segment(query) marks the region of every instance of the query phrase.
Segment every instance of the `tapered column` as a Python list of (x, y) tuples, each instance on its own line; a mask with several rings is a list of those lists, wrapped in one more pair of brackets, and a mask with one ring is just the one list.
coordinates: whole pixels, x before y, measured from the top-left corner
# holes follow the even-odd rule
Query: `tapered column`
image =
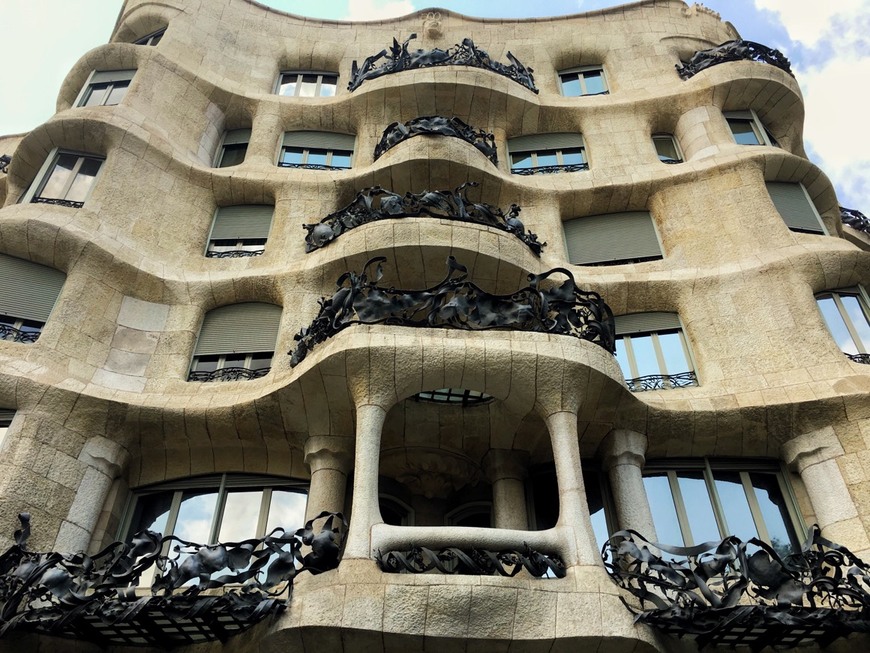
[(525, 480), (527, 476), (527, 452), (503, 449), (493, 449), (487, 455), (484, 461), (484, 468), (492, 486), (493, 510), (493, 523), (496, 528), (524, 530), (528, 530), (528, 514), (525, 496)]
[(359, 558), (370, 559), (372, 554), (371, 547), (371, 527), (382, 522), (378, 499), (378, 473), (381, 437), (387, 410), (373, 403), (357, 406), (356, 417), (356, 441), (355, 445), (352, 511), (344, 559)]
[(609, 434), (602, 446), (605, 466), (607, 470), (617, 514), (619, 529), (633, 529), (652, 542), (658, 541), (649, 504), (643, 482), (642, 472), (647, 446), (647, 436), (628, 430), (615, 430)]
[(336, 436), (315, 436), (308, 439), (305, 444), (305, 463), (310, 467), (311, 475), (305, 521), (312, 519), (323, 511), (345, 513), (345, 499), (347, 480), (353, 456), (353, 438)]

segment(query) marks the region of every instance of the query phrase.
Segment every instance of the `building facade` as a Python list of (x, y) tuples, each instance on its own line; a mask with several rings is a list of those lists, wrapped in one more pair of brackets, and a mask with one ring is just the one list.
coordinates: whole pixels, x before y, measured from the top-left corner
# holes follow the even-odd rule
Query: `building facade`
[(831, 182), (803, 151), (801, 93), (783, 55), (746, 41), (714, 12), (676, 0), (648, 0), (587, 14), (534, 20), (481, 20), (435, 9), (370, 24), (323, 21), (284, 14), (248, 0), (126, 0), (110, 42), (83, 55), (62, 83), (54, 118), (26, 134), (0, 138), (0, 296), (0, 531), (6, 536), (29, 519), (0, 562), (1, 650), (123, 650), (128, 644), (196, 651), (408, 650), (481, 651), (682, 651), (719, 643), (862, 650), (870, 601), (870, 471), (870, 223), (859, 212), (841, 211)]

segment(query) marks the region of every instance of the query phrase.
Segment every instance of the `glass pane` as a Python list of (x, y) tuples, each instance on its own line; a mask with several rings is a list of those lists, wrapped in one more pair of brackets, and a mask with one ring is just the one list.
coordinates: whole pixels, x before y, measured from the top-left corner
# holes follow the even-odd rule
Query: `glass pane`
[(744, 541), (758, 536), (758, 534), (740, 477), (739, 472), (727, 471), (714, 471), (713, 476), (725, 519), (728, 535), (735, 535)]
[(296, 94), (297, 82), (297, 74), (286, 74), (282, 76), (279, 92), (279, 95), (286, 96), (293, 96)]
[(605, 507), (605, 503), (601, 487), (601, 478), (599, 473), (591, 470), (583, 470), (583, 477), (587, 500), (593, 531), (599, 550), (603, 547), (609, 537), (609, 530), (607, 526)]
[(680, 157), (677, 151), (675, 143), (671, 137), (661, 136), (663, 137), (655, 137), (654, 142), (659, 159), (663, 161), (671, 161), (680, 160)]
[(239, 354), (229, 354), (225, 355), (224, 360), (223, 368), (244, 367), (246, 361), (247, 355), (243, 353)]
[(776, 473), (752, 472), (749, 475), (770, 539), (770, 543), (780, 556), (785, 556), (792, 552), (792, 544), (795, 540), (790, 518), (779, 485)]
[(303, 149), (292, 147), (285, 147), (282, 152), (281, 159), (281, 163), (288, 164), (301, 164), (303, 161)]
[(280, 527), (291, 533), (303, 526), (307, 501), (306, 493), (286, 490), (273, 490), (266, 528), (266, 533), (270, 532), (275, 528)]
[(58, 157), (42, 190), (39, 195), (46, 198), (63, 198), (65, 189), (71, 178), (71, 172), (79, 157), (71, 154), (61, 154)]
[(662, 351), (667, 373), (674, 374), (688, 371), (692, 368), (686, 358), (684, 348), (682, 342), (682, 337), (680, 333), (666, 333), (658, 335), (659, 344)]
[(151, 495), (142, 496), (138, 498), (133, 516), (127, 536), (128, 540), (137, 533), (143, 530), (148, 530), (163, 534), (165, 531), (174, 492), (170, 491)]
[(616, 338), (616, 359), (619, 364), (623, 374), (626, 379), (633, 378), (629, 363), (629, 359), (626, 348), (625, 342), (623, 338)]
[(239, 144), (225, 145), (223, 148), (223, 153), (218, 167), (225, 167), (234, 166), (242, 163), (245, 158), (247, 148), (247, 144)]
[(582, 148), (570, 148), (562, 151), (563, 164), (568, 165), (581, 164), (586, 162), (584, 152)]
[(316, 92), (317, 76), (308, 74), (310, 75), (303, 75), (298, 95), (301, 97), (314, 97)]
[(865, 313), (857, 296), (841, 294), (840, 298), (853, 327), (857, 333), (864, 352), (870, 352), (870, 321)]
[(657, 537), (659, 543), (680, 546), (684, 543), (666, 471), (644, 474), (643, 481), (652, 515)]
[(85, 158), (69, 190), (66, 195), (66, 199), (72, 201), (83, 202), (86, 198), (94, 182), (94, 181), (103, 161), (95, 159)]
[(852, 354), (859, 353), (835, 302), (831, 296), (817, 298), (817, 303), (830, 332), (840, 349), (844, 352)]
[(562, 92), (564, 96), (574, 97), (581, 95), (581, 88), (579, 79), (576, 73), (561, 76)]
[(653, 346), (651, 335), (639, 335), (630, 337), (630, 342), (638, 371), (638, 376), (657, 375), (662, 374)]
[(538, 152), (537, 159), (537, 167), (553, 166), (558, 164), (557, 155), (555, 150), (547, 150)]
[(603, 93), (606, 89), (604, 82), (603, 73), (602, 71), (587, 71), (582, 74), (585, 82), (585, 94), (594, 94)]
[(249, 369), (253, 370), (266, 369), (270, 368), (272, 363), (273, 354), (270, 352), (264, 353), (252, 354)]
[(310, 149), (308, 155), (306, 163), (316, 165), (326, 165), (327, 161), (327, 157), (328, 153), (327, 150), (315, 149)]
[(218, 537), (218, 541), (223, 543), (230, 542), (235, 542), (256, 537), (260, 535), (257, 531), (257, 527), (262, 499), (263, 490), (251, 490), (247, 491), (232, 491), (227, 494)]
[(202, 544), (208, 543), (212, 521), (214, 516), (218, 496), (216, 490), (188, 490), (183, 493), (174, 535), (184, 540)]
[(347, 168), (351, 168), (351, 152), (345, 151), (336, 151), (332, 153), (331, 165), (334, 167)]
[(745, 119), (728, 119), (728, 123), (730, 127), (736, 143), (748, 145), (760, 145), (761, 143), (753, 128), (752, 121)]
[(118, 105), (126, 94), (129, 85), (129, 81), (124, 81), (122, 82), (115, 82), (104, 103), (107, 106)]
[(194, 359), (192, 371), (203, 372), (211, 372), (216, 370), (219, 359), (219, 356), (215, 355), (210, 355), (206, 356), (200, 356)]
[(91, 84), (88, 89), (84, 100), (81, 105), (86, 107), (102, 105), (109, 85), (109, 83), (101, 83), (99, 84)]
[(148, 45), (155, 46), (160, 42), (164, 34), (163, 30), (150, 38)]
[(337, 76), (323, 76), (322, 79), (320, 91), (320, 96), (325, 97), (331, 97), (335, 95), (337, 84)]
[(531, 153), (524, 152), (511, 155), (511, 167), (518, 169), (526, 169), (532, 167), (532, 160)]
[(709, 541), (719, 541), (721, 537), (715, 518), (704, 478), (701, 470), (695, 471), (684, 471), (678, 472), (678, 481), (690, 528), (692, 532), (693, 544), (699, 544)]

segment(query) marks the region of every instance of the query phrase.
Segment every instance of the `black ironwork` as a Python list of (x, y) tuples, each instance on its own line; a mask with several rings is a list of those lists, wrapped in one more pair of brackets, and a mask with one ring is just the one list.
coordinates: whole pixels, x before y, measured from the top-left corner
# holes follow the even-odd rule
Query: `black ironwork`
[(662, 158), (660, 157), (659, 159), (661, 163), (668, 164), (679, 164), (683, 163), (683, 159), (666, 158)]
[(682, 79), (686, 80), (705, 69), (727, 62), (745, 60), (763, 63), (775, 66), (793, 76), (789, 60), (780, 51), (755, 42), (737, 39), (728, 41), (712, 48), (695, 52), (689, 60), (676, 65), (677, 72)]
[(435, 551), (424, 547), (414, 546), (405, 551), (377, 552), (375, 559), (381, 570), (388, 573), (425, 573), (435, 570), (443, 574), (472, 575), (499, 575), (507, 577), (514, 577), (524, 569), (536, 577), (552, 577), (563, 578), (566, 574), (565, 565), (559, 557), (544, 554), (534, 550), (525, 544), (525, 551), (492, 551), (481, 549), (463, 549), (450, 547)]
[[(288, 606), (294, 577), (305, 570), (315, 575), (338, 567), (347, 523), (341, 514), (323, 512), (293, 534), (278, 527), (264, 537), (237, 542), (202, 545), (148, 531), (139, 532), (127, 542), (115, 542), (91, 557), (85, 553), (31, 552), (26, 547), (30, 531), (30, 514), (19, 514), (22, 528), (15, 532), (15, 543), (0, 558), (0, 637), (15, 631), (28, 631), (91, 641), (104, 646), (113, 644), (169, 647), (229, 638)], [(153, 570), (150, 595), (138, 596), (135, 587)], [(310, 552), (303, 556), (302, 546), (310, 547)], [(221, 593), (204, 591), (222, 589)]]
[(277, 166), (288, 168), (328, 171), (335, 170), (346, 170), (350, 168), (344, 166), (334, 166), (323, 164), (296, 163), (288, 162), (279, 162)]
[[(527, 68), (509, 51), (506, 56), (511, 61), (509, 65), (492, 60), (487, 52), (477, 47), (470, 38), (465, 38), (461, 43), (445, 50), (438, 48), (430, 50), (418, 49), (410, 53), (408, 47), (409, 42), (418, 36), (412, 33), (401, 45), (394, 37), (391, 47), (365, 59), (361, 67), (354, 59), (347, 90), (354, 91), (365, 81), (393, 73), (412, 69), (451, 65), (462, 65), (486, 69), (509, 78), (537, 94), (539, 90), (535, 87), (532, 68)], [(376, 66), (381, 59), (385, 60)]]
[(12, 157), (8, 155), (4, 154), (0, 156), (0, 172), (7, 173), (8, 166), (12, 163)]
[(209, 371), (190, 371), (187, 381), (203, 382), (248, 380), (257, 379), (267, 375), (271, 369), (270, 367), (255, 369), (250, 369), (242, 367), (228, 367)]
[(500, 208), (484, 203), (475, 203), (467, 198), (467, 188), (479, 186), (477, 182), (467, 182), (452, 191), (444, 190), (415, 193), (409, 192), (402, 196), (377, 186), (362, 189), (349, 205), (327, 216), (318, 223), (302, 225), (306, 230), (306, 253), (324, 246), (348, 230), (377, 220), (410, 217), (431, 217), (452, 219), (490, 226), (513, 234), (522, 241), (538, 256), (546, 244), (538, 241), (536, 234), (526, 230), (523, 223), (519, 220), (520, 206), (513, 204), (506, 215)]
[(648, 375), (626, 380), (626, 383), (630, 391), (634, 392), (689, 387), (698, 385), (697, 376), (695, 371), (689, 371), (676, 374)]
[(844, 224), (864, 233), (870, 234), (870, 219), (860, 211), (854, 209), (850, 209), (840, 206), (841, 220)]
[(674, 547), (650, 542), (634, 531), (627, 530), (614, 533), (603, 547), (602, 554), (607, 572), (615, 583), (635, 596), (641, 602), (639, 610), (622, 600), (636, 616), (636, 620), (679, 636), (693, 635), (700, 649), (709, 644), (747, 644), (755, 651), (769, 645), (794, 646), (815, 642), (824, 644), (853, 632), (870, 632), (870, 567), (846, 548), (821, 537), (819, 528), (814, 525), (802, 549), (782, 558), (773, 547), (755, 537), (744, 542), (733, 535), (719, 542), (709, 542), (692, 547)]
[(444, 388), (434, 390), (421, 392), (413, 396), (418, 401), (433, 403), (453, 405), (458, 405), (464, 407), (486, 404), (493, 400), (493, 396), (477, 391), (460, 388)]
[(864, 364), (870, 364), (870, 354), (866, 353), (862, 353), (852, 354), (846, 353), (847, 357), (854, 362)]
[(412, 119), (405, 123), (394, 122), (385, 129), (381, 138), (374, 150), (374, 160), (396, 145), (410, 138), (421, 135), (434, 135), (455, 137), (463, 140), (474, 146), (497, 166), (498, 162), (494, 135), (483, 130), (474, 128), (458, 118), (454, 117), (448, 118), (441, 116), (426, 116)]
[(17, 329), (8, 324), (0, 323), (0, 340), (24, 343), (33, 343), (40, 337), (40, 331), (26, 330)]
[(579, 163), (575, 164), (553, 165), (526, 168), (511, 168), (511, 174), (529, 176), (539, 174), (549, 174), (567, 172), (576, 172), (589, 170), (589, 163)]
[[(294, 338), (298, 343), (291, 353), (291, 367), (299, 364), (313, 347), (353, 324), (389, 324), (402, 326), (475, 330), (506, 329), (568, 335), (593, 342), (613, 353), (615, 349), (614, 321), (611, 310), (597, 293), (578, 289), (571, 271), (563, 268), (556, 268), (538, 275), (528, 274), (529, 286), (508, 295), (492, 295), (466, 279), (468, 269), (450, 256), (447, 260), (448, 271), (444, 279), (434, 287), (422, 290), (407, 290), (381, 287), (376, 284), (382, 277), (382, 264), (386, 257), (376, 257), (369, 260), (361, 273), (347, 272), (338, 277), (334, 296), (320, 299), (320, 311), (309, 327), (303, 327)], [(568, 279), (558, 284), (547, 280), (556, 273), (565, 275)], [(368, 269), (374, 264), (378, 264), (370, 280)]]
[(209, 258), (240, 258), (258, 256), (264, 254), (264, 249), (258, 250), (239, 250), (217, 251), (207, 251), (205, 256)]
[(33, 203), (38, 203), (62, 206), (72, 208), (81, 208), (85, 202), (81, 201), (75, 201), (57, 198), (33, 197), (31, 201)]

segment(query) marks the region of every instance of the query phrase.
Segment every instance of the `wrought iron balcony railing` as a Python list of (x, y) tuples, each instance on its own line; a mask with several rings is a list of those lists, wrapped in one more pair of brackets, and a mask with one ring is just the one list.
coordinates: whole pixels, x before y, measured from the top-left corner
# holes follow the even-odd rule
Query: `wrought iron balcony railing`
[(715, 644), (749, 645), (753, 651), (769, 646), (788, 647), (817, 643), (824, 646), (837, 638), (857, 631), (870, 632), (870, 567), (846, 548), (821, 537), (818, 526), (814, 526), (802, 549), (782, 558), (769, 544), (754, 538), (744, 542), (733, 536), (718, 542), (709, 542), (692, 547), (674, 547), (650, 542), (634, 531), (620, 531), (611, 536), (602, 551), (605, 567), (612, 580), (639, 600), (639, 608), (623, 601), (636, 616), (636, 620), (674, 635), (695, 637), (698, 648)]
[(538, 256), (546, 244), (538, 241), (536, 234), (526, 230), (518, 215), (521, 209), (516, 204), (512, 205), (506, 215), (500, 208), (484, 203), (475, 203), (467, 198), (467, 188), (479, 186), (476, 182), (467, 182), (452, 191), (445, 190), (414, 193), (409, 192), (402, 196), (377, 186), (362, 189), (349, 205), (327, 216), (318, 223), (302, 225), (306, 230), (306, 253), (322, 247), (350, 229), (378, 220), (413, 217), (430, 217), (451, 219), (493, 227), (513, 234), (522, 241)]
[[(341, 514), (323, 513), (292, 534), (278, 527), (266, 536), (238, 542), (202, 545), (148, 531), (139, 532), (127, 542), (115, 542), (93, 556), (83, 553), (33, 552), (26, 549), (31, 527), (29, 514), (18, 515), (23, 527), (15, 533), (15, 544), (0, 557), (0, 637), (16, 632), (33, 632), (93, 642), (101, 646), (118, 645), (147, 645), (165, 648), (226, 639), (287, 608), (294, 577), (305, 570), (315, 575), (338, 567), (348, 523)], [(149, 588), (136, 588), (142, 580), (154, 574)]]
[(263, 248), (258, 250), (239, 250), (217, 251), (207, 251), (205, 255), (208, 258), (241, 258), (259, 256), (265, 253)]
[(72, 208), (79, 208), (83, 207), (84, 203), (83, 201), (75, 201), (57, 198), (33, 197), (31, 201), (33, 203), (39, 203), (62, 206)]
[(8, 171), (8, 167), (12, 161), (12, 157), (8, 155), (4, 154), (0, 156), (0, 172), (7, 173)]
[(443, 574), (470, 575), (498, 575), (512, 578), (525, 569), (531, 576), (564, 578), (566, 574), (565, 565), (559, 557), (547, 555), (536, 551), (526, 545), (525, 551), (492, 551), (480, 549), (462, 549), (451, 547), (437, 551), (417, 546), (405, 551), (377, 552), (375, 559), (380, 569), (388, 573), (426, 573), (434, 570)]
[(296, 163), (288, 162), (281, 162), (279, 161), (277, 165), (280, 167), (302, 169), (312, 170), (329, 171), (346, 170), (351, 169), (347, 166), (334, 166), (323, 164)]
[(401, 44), (394, 38), (391, 47), (365, 59), (360, 67), (355, 59), (352, 63), (351, 77), (347, 87), (350, 92), (354, 91), (365, 81), (400, 71), (440, 66), (459, 65), (485, 69), (509, 78), (537, 94), (539, 92), (534, 83), (533, 69), (525, 67), (509, 50), (506, 56), (511, 61), (509, 65), (492, 60), (487, 52), (477, 47), (470, 38), (465, 38), (461, 43), (445, 50), (438, 48), (430, 50), (418, 49), (410, 52), (407, 45), (418, 35), (412, 34)]
[(767, 64), (777, 67), (793, 76), (789, 60), (779, 51), (755, 42), (743, 40), (731, 40), (712, 48), (695, 52), (689, 60), (676, 65), (677, 72), (682, 79), (686, 80), (706, 69), (719, 64), (735, 61), (748, 60)]
[[(448, 273), (440, 283), (433, 287), (421, 290), (406, 290), (378, 286), (377, 282), (382, 278), (382, 257), (371, 258), (364, 267), (362, 273), (346, 272), (339, 277), (333, 297), (320, 299), (320, 309), (310, 326), (302, 328), (294, 338), (297, 344), (291, 355), (291, 367), (300, 363), (315, 346), (354, 324), (387, 324), (416, 327), (449, 328), (477, 331), (495, 329), (529, 331), (572, 336), (592, 342), (613, 353), (615, 349), (614, 319), (611, 310), (596, 292), (579, 290), (570, 271), (563, 268), (557, 268), (538, 275), (529, 275), (529, 286), (508, 295), (492, 295), (467, 280), (467, 269), (450, 256), (447, 260)], [(568, 278), (556, 285), (548, 278), (558, 273)], [(368, 270), (374, 264), (378, 264), (371, 280)]]
[(841, 206), (840, 209), (842, 223), (859, 231), (870, 234), (870, 219), (860, 211), (853, 209), (849, 209)]
[(380, 140), (374, 149), (374, 159), (376, 160), (389, 149), (410, 138), (421, 135), (433, 135), (454, 137), (468, 142), (481, 152), (494, 164), (498, 164), (497, 153), (494, 135), (483, 130), (474, 128), (458, 118), (454, 117), (448, 118), (441, 116), (426, 116), (415, 118), (405, 123), (394, 122), (385, 129)]
[(696, 371), (689, 371), (670, 375), (649, 375), (625, 380), (630, 391), (634, 392), (669, 389), (697, 386), (698, 384)]
[(553, 165), (532, 167), (528, 168), (511, 168), (511, 173), (518, 175), (529, 176), (539, 174), (549, 174), (567, 172), (576, 172), (589, 170), (589, 163), (577, 163), (575, 164)]
[(188, 378), (188, 382), (205, 382), (251, 380), (261, 378), (270, 373), (271, 367), (255, 369), (250, 369), (242, 367), (227, 367), (209, 371), (190, 371)]
[(862, 353), (852, 354), (846, 353), (845, 355), (852, 361), (857, 363), (866, 364), (870, 364), (870, 354), (866, 353)]
[(17, 329), (10, 325), (2, 323), (0, 323), (0, 340), (22, 343), (32, 343), (36, 342), (40, 335), (41, 331), (27, 330)]

